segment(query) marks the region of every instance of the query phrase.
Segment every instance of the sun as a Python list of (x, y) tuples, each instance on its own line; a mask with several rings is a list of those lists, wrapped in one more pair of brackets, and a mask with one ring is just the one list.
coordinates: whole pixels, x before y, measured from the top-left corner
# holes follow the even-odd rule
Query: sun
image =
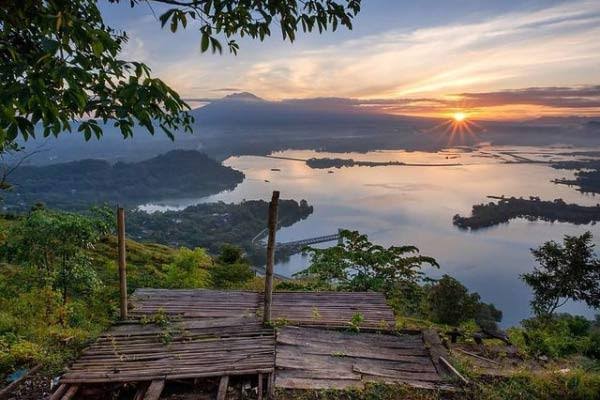
[(467, 117), (467, 116), (465, 113), (461, 112), (457, 112), (453, 114), (453, 118), (456, 122), (460, 122), (464, 121)]

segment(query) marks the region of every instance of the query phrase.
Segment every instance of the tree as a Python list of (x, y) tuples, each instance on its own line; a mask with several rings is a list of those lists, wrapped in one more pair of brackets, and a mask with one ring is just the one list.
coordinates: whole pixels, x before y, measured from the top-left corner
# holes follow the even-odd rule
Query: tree
[(418, 248), (411, 246), (392, 246), (388, 248), (371, 243), (366, 235), (363, 235), (356, 231), (343, 230), (341, 233), (342, 243), (334, 247), (323, 249), (308, 247), (305, 251), (309, 253), (311, 257), (310, 267), (294, 275), (301, 277), (312, 279), (327, 285), (335, 286), (341, 290), (358, 291), (381, 291), (389, 294), (400, 286), (417, 283), (423, 276), (421, 269), (424, 263), (439, 268), (435, 259), (420, 255)]
[(213, 284), (216, 288), (222, 288), (229, 289), (239, 287), (251, 279), (254, 275), (249, 263), (243, 254), (242, 250), (238, 247), (233, 245), (226, 244), (221, 247), (220, 255), (217, 257), (216, 262), (212, 267), (210, 271)]
[[(186, 112), (189, 108), (176, 92), (162, 81), (151, 76), (149, 67), (141, 62), (121, 60), (118, 56), (128, 38), (126, 33), (117, 31), (105, 23), (95, 0), (21, 0), (0, 2), (0, 107), (0, 150), (15, 142), (20, 135), (25, 139), (35, 135), (35, 125), (42, 124), (43, 136), (56, 135), (63, 131), (71, 131), (73, 121), (79, 121), (77, 129), (88, 141), (92, 136), (101, 137), (104, 123), (111, 121), (126, 138), (132, 135), (134, 125), (140, 125), (153, 134), (157, 126), (172, 138), (174, 129), (191, 130), (192, 117)], [(334, 30), (340, 25), (352, 28), (351, 20), (360, 11), (360, 0), (309, 0), (300, 2), (290, 0), (127, 0), (132, 7), (154, 3), (170, 6), (160, 17), (161, 25), (168, 25), (173, 33), (180, 27), (186, 28), (189, 20), (197, 21), (201, 35), (201, 51), (213, 50), (221, 52), (222, 47), (219, 38), (224, 38), (230, 51), (237, 52), (239, 47), (233, 37), (246, 36), (262, 40), (271, 34), (271, 26), (278, 21), (284, 39), (294, 40), (297, 30), (312, 31), (315, 27), (321, 32), (330, 26)], [(112, 4), (121, 0), (110, 0)]]
[(591, 307), (596, 308), (600, 307), (600, 263), (593, 250), (592, 235), (589, 231), (580, 236), (565, 236), (562, 244), (552, 241), (547, 242), (536, 249), (532, 249), (532, 253), (539, 264), (531, 273), (522, 274), (521, 279), (530, 286), (533, 291), (534, 297), (531, 303), (534, 312), (540, 317), (551, 317), (555, 311), (569, 300), (582, 301)]
[(7, 237), (0, 250), (9, 262), (14, 262), (33, 270), (32, 279), (36, 280), (39, 287), (49, 287), (60, 292), (62, 296), (63, 304), (67, 303), (70, 293), (76, 290), (85, 292), (92, 290), (100, 283), (91, 264), (91, 259), (86, 250), (92, 247), (100, 237), (109, 231), (109, 227), (104, 218), (70, 213), (50, 211), (42, 208), (38, 208), (16, 223), (9, 231)]
[(457, 280), (445, 274), (442, 278), (427, 288), (426, 304), (430, 318), (435, 322), (451, 325), (458, 325), (463, 322), (470, 320), (474, 320), (483, 328), (492, 331), (496, 330), (496, 322), (502, 321), (502, 312), (496, 308), (493, 304), (482, 303), (480, 295), (476, 292), (470, 293), (468, 289)]

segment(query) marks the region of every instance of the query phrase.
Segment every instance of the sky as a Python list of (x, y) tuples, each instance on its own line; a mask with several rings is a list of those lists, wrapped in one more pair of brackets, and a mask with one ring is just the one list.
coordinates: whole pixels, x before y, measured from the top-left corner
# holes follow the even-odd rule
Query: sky
[(386, 113), (431, 116), (442, 116), (462, 112), (474, 118), (517, 119), (545, 116), (585, 115), (600, 116), (600, 0), (547, 1), (509, 0), (494, 1), (448, 0), (421, 0), (417, 2), (394, 0), (362, 0), (362, 11), (354, 20), (353, 31), (342, 28), (336, 32), (300, 34), (294, 43), (284, 42), (276, 31), (264, 42), (241, 39), (239, 55), (201, 53), (198, 28), (188, 25), (188, 29), (174, 33), (161, 28), (156, 16), (163, 12), (164, 7), (141, 4), (132, 9), (126, 3), (101, 5), (105, 20), (109, 26), (126, 31), (130, 39), (120, 57), (147, 63), (155, 75), (161, 78), (187, 99), (213, 99), (235, 92), (247, 91), (269, 100), (324, 98), (349, 98), (355, 106)]

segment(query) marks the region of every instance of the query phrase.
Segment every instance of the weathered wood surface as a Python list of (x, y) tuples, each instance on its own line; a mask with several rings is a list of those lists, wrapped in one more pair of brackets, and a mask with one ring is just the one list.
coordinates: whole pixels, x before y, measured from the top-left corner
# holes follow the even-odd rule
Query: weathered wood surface
[[(364, 321), (360, 324), (362, 329), (381, 330), (392, 330), (396, 326), (392, 309), (387, 305), (382, 293), (368, 292), (273, 292), (272, 317), (273, 321), (284, 320), (289, 323), (296, 325), (331, 328), (347, 328), (355, 315), (360, 314)], [(195, 290), (137, 289), (132, 298), (132, 316), (138, 317), (156, 314), (160, 309), (170, 315), (176, 315), (186, 318), (221, 318), (259, 315), (263, 308), (263, 296), (255, 292), (231, 291)]]
[(273, 320), (282, 319), (297, 325), (319, 327), (331, 327), (348, 328), (354, 316), (359, 313), (364, 320), (359, 326), (363, 329), (392, 330), (395, 326), (395, 320), (392, 309), (388, 306), (383, 293), (366, 292), (274, 292), (273, 297)]
[(344, 389), (352, 387), (362, 388), (365, 382), (401, 383), (423, 388), (437, 388), (445, 385), (445, 380), (437, 371), (431, 360), (429, 351), (425, 347), (421, 335), (393, 335), (361, 332), (360, 334), (303, 327), (283, 327), (277, 335), (276, 371), (275, 385), (282, 388), (295, 389)]
[(228, 318), (205, 320), (188, 320), (174, 321), (162, 326), (151, 323), (132, 322), (117, 325), (99, 337), (97, 341), (83, 353), (62, 378), (60, 383), (130, 382), (195, 378), (228, 375), (246, 375), (272, 372), (274, 367), (274, 357), (275, 339), (273, 330), (262, 326), (261, 322), (255, 317), (250, 318)]

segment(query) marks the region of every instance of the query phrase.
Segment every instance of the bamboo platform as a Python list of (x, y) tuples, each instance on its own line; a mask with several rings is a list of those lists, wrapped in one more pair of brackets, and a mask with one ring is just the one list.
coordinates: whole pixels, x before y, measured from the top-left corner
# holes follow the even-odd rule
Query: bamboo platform
[(431, 354), (425, 343), (421, 334), (407, 334), (393, 335), (377, 333), (356, 333), (300, 327), (284, 327), (278, 331), (275, 382), (276, 387), (286, 389), (337, 389), (362, 388), (366, 382), (382, 382), (392, 384), (405, 384), (416, 388), (433, 389), (445, 389), (449, 388), (445, 374), (440, 373), (433, 362)]
[[(432, 334), (394, 334), (394, 314), (380, 293), (299, 292), (278, 292), (273, 294), (272, 312), (274, 322), (281, 321), (283, 326), (276, 337), (275, 330), (264, 326), (261, 317), (263, 298), (261, 293), (240, 291), (137, 289), (131, 298), (129, 320), (116, 324), (98, 338), (72, 365), (60, 380), (61, 385), (51, 399), (73, 399), (81, 386), (102, 384), (134, 383), (140, 388), (135, 400), (158, 400), (167, 381), (221, 377), (217, 400), (224, 400), (230, 376), (258, 377), (258, 398), (271, 395), (275, 387), (287, 389), (308, 389), (360, 387), (366, 382), (377, 381), (408, 384), (419, 388), (441, 388), (447, 380), (438, 362), (444, 350)], [(348, 332), (349, 323), (360, 313), (360, 334)]]
[[(328, 328), (347, 328), (358, 313), (362, 320), (360, 324), (361, 329), (391, 331), (396, 326), (392, 309), (387, 305), (383, 294), (374, 292), (273, 292), (272, 317), (275, 322), (295, 325)], [(185, 318), (214, 318), (252, 316), (260, 315), (263, 308), (263, 294), (255, 292), (199, 290), (138, 289), (132, 296), (132, 316), (139, 317), (153, 315), (161, 310), (169, 315)]]

